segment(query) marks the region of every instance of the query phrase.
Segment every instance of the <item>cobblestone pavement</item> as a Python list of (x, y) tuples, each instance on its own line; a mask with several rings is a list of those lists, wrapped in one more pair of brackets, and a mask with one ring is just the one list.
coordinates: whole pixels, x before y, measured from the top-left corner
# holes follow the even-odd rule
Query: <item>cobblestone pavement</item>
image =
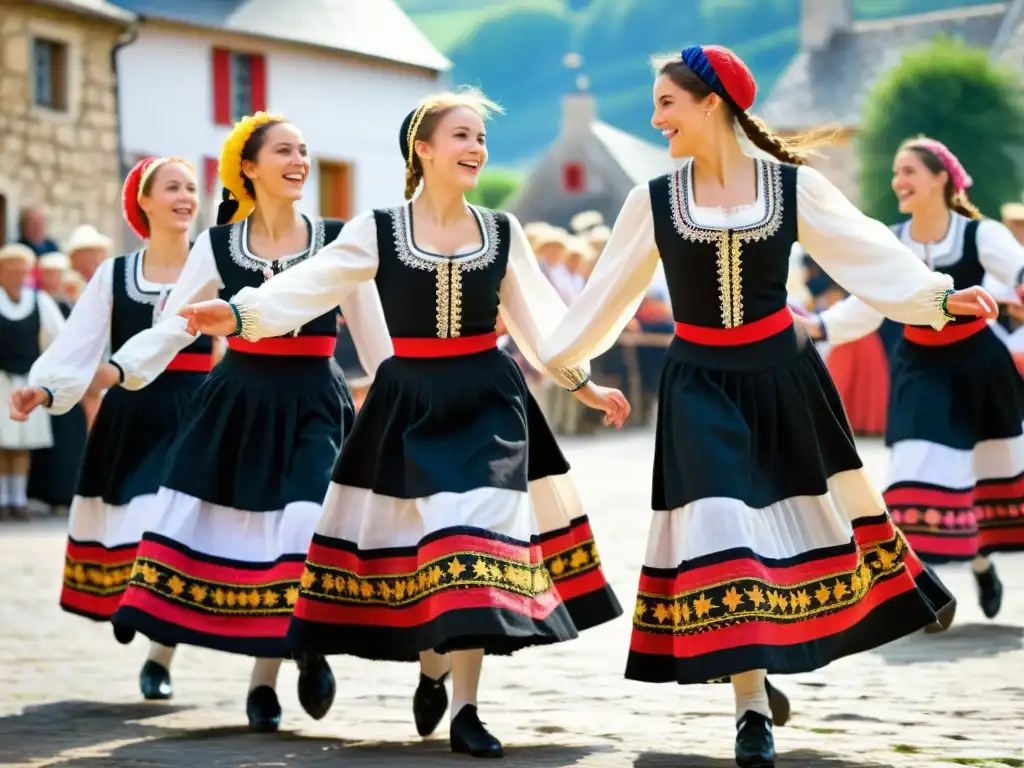
[[(185, 766), (192, 768), (299, 768), (389, 766), (424, 768), (470, 762), (446, 752), (446, 724), (429, 741), (416, 738), (410, 708), (416, 667), (332, 658), (340, 690), (332, 712), (321, 722), (310, 721), (296, 702), (294, 665), (284, 667), (279, 686), (285, 714), (284, 729), (274, 736), (248, 735), (244, 709), (250, 661), (193, 648), (181, 648), (173, 668), (176, 698), (170, 704), (141, 704), (136, 676), (146, 650), (142, 637), (126, 648), (116, 644), (109, 629), (62, 613), (57, 606), (63, 543), (61, 520), (0, 525), (0, 766), (106, 768)], [(776, 730), (781, 766), (848, 768), (867, 766), (1024, 766), (1024, 637), (1024, 556), (999, 560), (1006, 591), (1003, 611), (996, 621), (985, 620), (977, 606), (970, 574), (964, 566), (939, 570), (961, 601), (956, 626), (944, 635), (911, 637), (811, 674), (775, 679), (792, 697), (795, 713), (790, 726)], [(733, 735), (731, 691), (727, 686), (649, 686), (622, 679), (630, 627), (628, 615), (566, 644), (487, 661), (482, 687), (481, 714), (510, 750), (504, 766), (667, 768), (671, 766), (731, 768)], [(606, 569), (623, 605), (630, 606), (645, 545), (653, 436), (647, 430), (565, 443), (601, 545)], [(861, 447), (874, 478), (881, 481), (887, 456), (880, 444), (865, 440)]]

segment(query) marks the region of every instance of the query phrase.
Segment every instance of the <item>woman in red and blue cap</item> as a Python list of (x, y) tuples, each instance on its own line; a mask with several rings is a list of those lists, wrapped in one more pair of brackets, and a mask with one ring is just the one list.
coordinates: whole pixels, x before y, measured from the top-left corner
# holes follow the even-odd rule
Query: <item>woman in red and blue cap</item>
[[(677, 170), (636, 187), (628, 196), (604, 252), (585, 289), (540, 352), (544, 366), (562, 368), (606, 352), (633, 315), (661, 259), (665, 269), (676, 325), (662, 373), (653, 478), (653, 519), (635, 607), (626, 678), (649, 682), (701, 683), (730, 677), (736, 697), (736, 761), (741, 767), (775, 766), (767, 674), (792, 674), (818, 669), (841, 657), (874, 648), (945, 619), (955, 603), (945, 587), (924, 568), (892, 521), (863, 467), (840, 400), (822, 360), (788, 308), (786, 285), (793, 242), (798, 241), (836, 282), (884, 314), (905, 323), (940, 328), (956, 315), (994, 317), (995, 301), (977, 286), (954, 292), (951, 278), (927, 269), (886, 226), (865, 216), (819, 173), (804, 164), (804, 154), (819, 137), (781, 138), (750, 113), (757, 92), (753, 75), (735, 53), (717, 46), (690, 46), (676, 56), (656, 60), (653, 125), (667, 139), (672, 157), (687, 158)], [(761, 152), (753, 154), (740, 143), (740, 133)]]
[[(963, 318), (939, 330), (907, 324), (894, 356), (891, 412), (885, 442), (892, 447), (885, 501), (916, 553), (927, 562), (971, 561), (983, 615), (993, 619), (1001, 608), (1003, 587), (989, 555), (1024, 548), (1024, 382), (1008, 350), (983, 318)], [(1024, 249), (1003, 223), (983, 218), (966, 194), (973, 181), (953, 151), (936, 139), (917, 137), (904, 142), (894, 158), (892, 186), (902, 212), (911, 217), (892, 228), (928, 268), (951, 277), (956, 285), (980, 283), (987, 274), (1020, 295), (1024, 278)], [(809, 325), (812, 335), (826, 335), (834, 343), (849, 343), (872, 333), (882, 322), (882, 315), (866, 303), (852, 297), (824, 311)]]
[[(128, 339), (150, 327), (181, 273), (189, 252), (189, 230), (200, 207), (194, 170), (184, 159), (150, 156), (136, 164), (128, 174), (121, 193), (124, 219), (144, 244), (140, 250), (102, 262), (68, 318), (66, 326), (28, 372), (28, 386), (12, 394), (11, 417), (20, 421), (39, 406), (54, 414), (65, 414), (90, 391), (107, 390), (88, 438), (69, 515), (69, 528), (60, 605), (66, 611), (99, 622), (111, 622), (126, 590), (141, 536), (156, 519), (154, 506), (164, 464), (187, 405), (212, 366), (211, 338), (201, 336), (174, 358), (149, 389), (133, 392), (114, 386), (118, 375), (117, 362), (102, 362), (107, 348), (117, 352)], [(153, 642), (140, 675), (141, 692), (146, 699), (166, 699), (172, 696), (170, 668), (174, 647)], [(115, 625), (115, 633), (121, 642), (130, 642), (135, 631)]]

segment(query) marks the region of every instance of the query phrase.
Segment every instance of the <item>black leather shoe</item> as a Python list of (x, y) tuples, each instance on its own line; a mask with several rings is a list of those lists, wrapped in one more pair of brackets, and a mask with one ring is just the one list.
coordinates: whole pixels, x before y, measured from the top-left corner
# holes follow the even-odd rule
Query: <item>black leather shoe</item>
[(331, 669), (324, 656), (317, 654), (299, 654), (296, 659), (299, 670), (297, 690), (300, 703), (304, 710), (315, 720), (322, 719), (329, 711), (335, 698), (336, 690), (336, 681)]
[(766, 676), (765, 685), (768, 695), (773, 724), (780, 727), (785, 725), (791, 717), (791, 705), (787, 696), (780, 690), (773, 686)]
[(993, 619), (1000, 612), (1003, 594), (1003, 586), (994, 565), (990, 565), (986, 572), (974, 574), (979, 594), (979, 603), (986, 618)]
[(246, 708), (250, 730), (259, 733), (269, 733), (276, 732), (280, 726), (282, 711), (275, 690), (269, 686), (259, 686), (248, 693)]
[(474, 757), (489, 758), (500, 758), (504, 756), (504, 750), (499, 740), (487, 731), (479, 718), (476, 705), (465, 705), (453, 719), (450, 729), (450, 745), (452, 753), (463, 754), (468, 754)]
[(746, 711), (737, 723), (737, 733), (735, 747), (736, 764), (741, 768), (775, 768), (775, 751), (771, 720), (763, 715), (752, 711)]
[(421, 737), (426, 737), (432, 734), (440, 723), (447, 709), (449, 701), (445, 685), (449, 672), (445, 674), (436, 680), (421, 673), (418, 686), (414, 694), (413, 705), (414, 719), (417, 731)]
[(140, 689), (143, 696), (146, 700), (166, 700), (172, 698), (173, 690), (169, 670), (153, 660), (147, 660), (142, 667), (140, 674)]
[(115, 638), (120, 644), (127, 645), (132, 642), (136, 635), (136, 631), (132, 628), (115, 623), (112, 625)]

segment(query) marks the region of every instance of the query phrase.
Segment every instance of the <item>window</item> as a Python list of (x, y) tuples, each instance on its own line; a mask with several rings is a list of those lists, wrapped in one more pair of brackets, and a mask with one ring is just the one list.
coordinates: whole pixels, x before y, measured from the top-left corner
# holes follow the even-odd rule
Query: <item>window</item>
[(230, 125), (242, 117), (266, 109), (266, 67), (265, 58), (261, 55), (235, 52), (224, 49), (214, 48), (212, 52), (214, 111), (214, 122), (219, 125)]
[(68, 108), (68, 67), (69, 63), (68, 48), (66, 43), (43, 38), (33, 38), (33, 74), (34, 102), (36, 106), (65, 113)]
[(319, 210), (320, 216), (347, 220), (352, 215), (351, 204), (351, 189), (352, 169), (350, 165), (343, 163), (320, 161), (318, 165), (319, 185)]
[(585, 169), (583, 163), (573, 162), (563, 164), (563, 190), (567, 192), (577, 194), (585, 191)]

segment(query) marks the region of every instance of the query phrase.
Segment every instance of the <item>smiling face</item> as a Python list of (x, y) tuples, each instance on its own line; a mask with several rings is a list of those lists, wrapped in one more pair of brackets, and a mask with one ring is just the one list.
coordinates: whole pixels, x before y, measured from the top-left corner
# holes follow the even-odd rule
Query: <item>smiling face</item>
[(945, 205), (945, 192), (949, 177), (945, 170), (934, 170), (930, 168), (925, 155), (921, 152), (910, 148), (904, 148), (898, 152), (894, 160), (891, 186), (896, 196), (901, 213), (911, 215), (916, 211), (925, 210), (939, 203)]
[[(461, 106), (449, 109), (439, 116), (426, 137), (415, 141), (415, 148), (428, 183), (452, 187), (465, 191), (475, 188), (488, 157), (484, 121), (480, 114), (470, 107)], [(418, 133), (422, 138), (426, 132), (422, 128)]]
[(288, 123), (275, 123), (269, 125), (249, 142), (259, 141), (259, 146), (252, 159), (243, 156), (242, 165), (243, 174), (253, 185), (257, 198), (268, 197), (295, 201), (302, 198), (304, 185), (309, 174), (311, 164), (304, 139), (296, 127)]
[(139, 204), (146, 216), (151, 232), (158, 231), (187, 232), (199, 208), (198, 186), (194, 175), (188, 168), (180, 163), (170, 162), (158, 168), (148, 180), (148, 184), (141, 197)]
[(653, 91), (654, 111), (650, 124), (668, 140), (670, 156), (677, 159), (694, 155), (700, 147), (707, 145), (719, 121), (722, 104), (718, 96), (709, 92), (706, 86), (682, 63), (673, 63), (664, 66), (655, 81)]

